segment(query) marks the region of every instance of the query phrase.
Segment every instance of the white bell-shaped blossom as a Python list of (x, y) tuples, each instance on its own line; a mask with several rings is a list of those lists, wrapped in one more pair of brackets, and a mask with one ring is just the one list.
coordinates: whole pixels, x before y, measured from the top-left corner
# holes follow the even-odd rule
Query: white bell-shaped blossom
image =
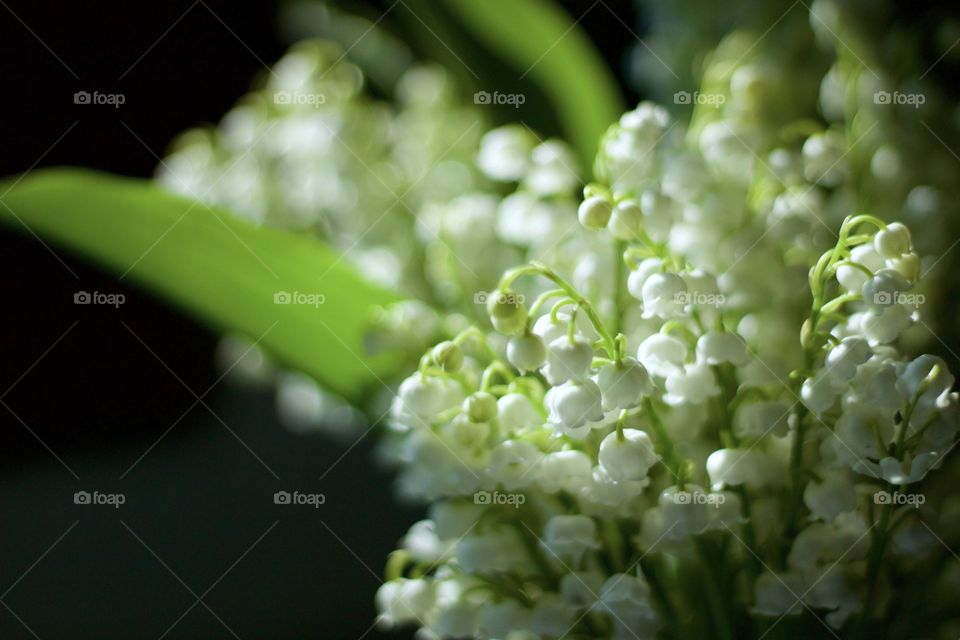
[(900, 303), (904, 295), (913, 285), (897, 271), (892, 269), (882, 269), (874, 273), (873, 277), (866, 280), (861, 288), (861, 292), (864, 302), (870, 307), (881, 310)]
[(569, 381), (560, 386), (552, 388), (547, 395), (548, 419), (551, 425), (562, 433), (568, 433), (576, 437), (588, 421), (595, 422), (603, 419), (602, 400), (602, 394), (598, 385), (590, 379), (579, 381)]
[(522, 431), (543, 425), (543, 419), (532, 402), (527, 396), (517, 393), (509, 393), (498, 399), (498, 420), (502, 428), (511, 431)]
[(571, 610), (558, 594), (547, 593), (542, 595), (532, 609), (530, 621), (530, 630), (534, 633), (536, 638), (545, 638), (558, 639), (568, 634), (577, 617), (575, 611)]
[(486, 530), (478, 533), (475, 529), (455, 543), (454, 557), (462, 569), (468, 573), (483, 573), (514, 572), (522, 574), (530, 570), (532, 565), (520, 534), (514, 527), (502, 526), (492, 530)]
[(608, 228), (612, 236), (621, 240), (639, 240), (644, 226), (644, 215), (639, 202), (632, 200), (625, 200), (616, 204), (609, 219)]
[(434, 591), (430, 581), (422, 579), (401, 579), (384, 583), (378, 590), (375, 597), (376, 607), (378, 611), (377, 623), (386, 628), (391, 628), (404, 624), (414, 622), (421, 622), (434, 603)]
[(825, 362), (828, 374), (838, 383), (844, 383), (854, 378), (857, 372), (857, 367), (867, 361), (874, 354), (868, 342), (860, 337), (852, 336), (842, 339), (840, 343), (832, 348), (826, 357)]
[(849, 475), (845, 471), (836, 470), (823, 472), (821, 480), (812, 481), (806, 485), (803, 496), (804, 502), (811, 512), (812, 517), (820, 520), (831, 521), (840, 513), (853, 510), (856, 506), (856, 494), (853, 483)]
[(495, 447), (490, 455), (489, 474), (494, 480), (509, 490), (522, 488), (532, 483), (536, 477), (530, 472), (537, 467), (543, 455), (539, 448), (527, 441), (514, 439), (502, 442)]
[(480, 148), (477, 158), (477, 166), (490, 178), (497, 181), (512, 181), (516, 182), (522, 180), (526, 175), (531, 163), (530, 155), (536, 141), (534, 137), (525, 127), (515, 125), (501, 127), (487, 132), (481, 141)]
[(657, 628), (658, 618), (651, 599), (650, 588), (643, 579), (632, 575), (619, 573), (611, 575), (601, 587), (599, 601), (594, 607), (595, 611), (609, 614), (616, 624), (627, 627), (631, 633), (615, 633), (616, 637), (630, 637), (631, 634), (651, 637)]
[(522, 373), (537, 370), (544, 364), (547, 356), (547, 349), (540, 337), (533, 333), (521, 334), (523, 335), (512, 336), (508, 342), (506, 352), (507, 360)]
[(652, 275), (662, 270), (663, 261), (658, 258), (646, 258), (637, 265), (637, 268), (631, 271), (627, 279), (627, 288), (629, 293), (638, 300), (643, 300), (643, 287), (648, 278)]
[[(851, 249), (850, 261), (862, 265), (872, 272), (876, 272), (884, 267), (884, 259), (871, 244), (864, 244)], [(841, 286), (848, 292), (860, 292), (868, 279), (868, 275), (858, 268), (842, 264), (837, 270), (836, 277)]]
[(673, 405), (677, 405), (686, 403), (699, 404), (704, 402), (720, 393), (714, 374), (709, 365), (705, 364), (687, 364), (682, 369), (675, 371), (666, 377), (665, 385), (667, 393), (663, 396), (666, 403)]
[(568, 145), (558, 140), (548, 140), (536, 146), (531, 153), (531, 165), (523, 186), (533, 193), (540, 196), (549, 197), (571, 192), (579, 184), (579, 180), (575, 155)]
[(911, 326), (913, 318), (909, 309), (899, 303), (865, 312), (859, 316), (861, 331), (868, 340), (871, 346), (888, 344), (896, 340), (904, 330)]
[(654, 387), (646, 368), (636, 360), (632, 358), (625, 358), (622, 362), (609, 364), (600, 368), (597, 377), (597, 382), (603, 396), (603, 409), (608, 410), (615, 410), (628, 409), (638, 406), (644, 396), (650, 395), (653, 391)]
[(585, 379), (588, 375), (594, 355), (593, 349), (589, 342), (583, 338), (575, 335), (572, 339), (566, 336), (558, 337), (550, 343), (547, 352), (547, 363), (544, 369), (544, 375), (553, 386), (560, 385), (570, 380), (577, 381)]
[(420, 562), (431, 563), (438, 563), (449, 551), (449, 545), (440, 539), (436, 532), (436, 524), (431, 520), (422, 520), (411, 526), (401, 543), (401, 547), (410, 552), (411, 556)]
[(788, 432), (788, 419), (790, 412), (790, 408), (786, 403), (778, 401), (761, 401), (740, 404), (736, 409), (733, 420), (733, 429), (736, 436), (740, 438), (759, 438), (769, 434), (778, 437), (783, 437)]
[(712, 506), (708, 504), (708, 500), (714, 501), (716, 496), (708, 496), (707, 492), (700, 486), (692, 484), (687, 484), (681, 489), (675, 485), (668, 487), (661, 492), (658, 501), (664, 525), (669, 531), (668, 535), (674, 538), (680, 538), (701, 533), (707, 528), (710, 518), (709, 511)]
[(600, 443), (598, 458), (600, 467), (613, 481), (634, 481), (643, 480), (651, 467), (659, 461), (659, 457), (655, 452), (652, 441), (644, 431), (633, 429), (623, 429), (622, 436), (617, 432), (610, 432)]
[(709, 365), (716, 365), (728, 363), (738, 366), (746, 364), (748, 360), (746, 345), (740, 337), (732, 333), (712, 331), (704, 334), (698, 339), (696, 349), (698, 360)]
[(643, 317), (658, 317), (667, 319), (679, 316), (688, 302), (686, 294), (688, 289), (682, 277), (673, 273), (654, 273), (644, 283), (642, 289)]
[(835, 403), (839, 393), (839, 389), (833, 379), (825, 372), (821, 372), (805, 381), (801, 387), (801, 398), (808, 408), (815, 414), (819, 415), (831, 408)]
[(486, 603), (480, 612), (479, 623), (479, 630), (485, 637), (494, 638), (507, 638), (511, 632), (529, 628), (531, 612), (518, 601), (510, 597), (496, 602)]
[(782, 478), (777, 463), (764, 453), (756, 449), (720, 449), (710, 454), (706, 461), (706, 469), (712, 484), (713, 489), (718, 491), (726, 487), (745, 485), (752, 487), (762, 486), (768, 484), (781, 484)]
[(593, 463), (593, 459), (584, 452), (576, 450), (564, 450), (548, 453), (542, 458), (537, 469), (537, 479), (543, 489), (548, 493), (555, 493), (562, 490), (575, 492), (587, 486), (590, 482)]
[(542, 543), (551, 557), (559, 558), (561, 562), (579, 563), (584, 553), (598, 547), (596, 524), (593, 519), (583, 515), (562, 515), (552, 516), (545, 526)]
[(660, 376), (665, 377), (682, 369), (688, 350), (686, 345), (679, 339), (674, 336), (656, 333), (643, 340), (637, 351), (637, 360), (645, 366), (650, 373)]

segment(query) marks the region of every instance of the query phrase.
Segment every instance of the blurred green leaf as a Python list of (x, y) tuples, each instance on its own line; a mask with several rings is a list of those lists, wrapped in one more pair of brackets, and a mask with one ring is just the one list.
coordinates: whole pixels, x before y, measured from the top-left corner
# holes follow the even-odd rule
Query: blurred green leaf
[[(391, 373), (399, 363), (399, 356), (388, 354), (366, 358), (362, 340), (371, 306), (392, 301), (396, 297), (367, 283), (330, 249), (314, 239), (254, 225), (208, 205), (168, 193), (146, 180), (119, 177), (83, 169), (61, 168), (41, 170), (0, 182), (0, 221), (84, 256), (145, 287), (181, 307), (215, 329), (245, 334), (285, 365), (308, 373), (331, 389), (355, 400), (366, 386)], [(275, 295), (281, 292), (323, 296), (322, 305), (275, 303)]]
[(460, 19), (466, 28), (495, 53), (501, 56), (525, 77), (533, 80), (545, 93), (556, 111), (566, 138), (578, 150), (585, 167), (592, 166), (601, 136), (624, 110), (624, 102), (614, 77), (589, 38), (553, 0), (441, 0), (443, 5)]

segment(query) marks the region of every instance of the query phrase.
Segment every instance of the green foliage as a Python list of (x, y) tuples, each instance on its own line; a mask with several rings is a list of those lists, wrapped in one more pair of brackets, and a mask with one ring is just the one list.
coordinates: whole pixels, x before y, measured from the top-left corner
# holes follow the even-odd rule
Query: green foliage
[[(148, 181), (114, 176), (82, 169), (60, 168), (35, 171), (25, 176), (0, 180), (0, 221), (83, 256), (121, 276), (140, 284), (218, 330), (245, 334), (286, 366), (306, 372), (331, 389), (354, 399), (370, 384), (387, 375), (399, 364), (399, 358), (389, 354), (371, 357), (364, 352), (363, 339), (371, 306), (391, 302), (394, 296), (365, 282), (341, 257), (315, 239), (255, 225), (204, 204), (168, 193)], [(302, 303), (283, 303), (283, 291), (293, 298), (299, 292)]]

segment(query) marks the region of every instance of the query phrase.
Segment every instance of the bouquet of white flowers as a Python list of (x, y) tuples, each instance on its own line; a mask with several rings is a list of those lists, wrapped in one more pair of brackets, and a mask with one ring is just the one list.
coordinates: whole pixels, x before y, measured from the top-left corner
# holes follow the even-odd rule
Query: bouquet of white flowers
[[(921, 484), (952, 450), (960, 426), (952, 377), (943, 361), (929, 354), (909, 359), (894, 345), (918, 316), (914, 291), (921, 265), (907, 227), (863, 213), (846, 215), (834, 231), (806, 199), (819, 183), (830, 185), (843, 156), (831, 150), (830, 134), (814, 133), (790, 146), (763, 137), (763, 121), (748, 133), (752, 147), (723, 119), (685, 136), (662, 108), (643, 103), (609, 130), (597, 162), (602, 181), (586, 186), (576, 235), (590, 235), (596, 251), (507, 270), (487, 304), (493, 334), (473, 327), (427, 351), (394, 400), (389, 448), (399, 463), (403, 493), (433, 502), (429, 519), (416, 523), (388, 565), (389, 579), (377, 595), (383, 624), (417, 624), (425, 637), (538, 638), (583, 637), (761, 637), (774, 632), (858, 636), (892, 607), (897, 576), (934, 573), (930, 560), (942, 554), (937, 519), (960, 516), (952, 502), (931, 510)], [(941, 613), (957, 603), (947, 589), (932, 589), (924, 605)], [(768, 149), (775, 165), (764, 172), (754, 148)], [(954, 566), (938, 579), (956, 583), (960, 574)], [(571, 282), (586, 280), (589, 293)]]

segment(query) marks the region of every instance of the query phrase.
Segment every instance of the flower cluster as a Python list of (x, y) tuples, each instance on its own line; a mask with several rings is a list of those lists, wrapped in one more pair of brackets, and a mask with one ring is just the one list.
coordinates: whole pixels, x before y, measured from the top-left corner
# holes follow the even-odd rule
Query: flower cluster
[[(158, 169), (157, 180), (167, 188), (232, 210), (262, 224), (311, 233), (330, 243), (368, 278), (409, 298), (376, 312), (368, 341), (369, 352), (400, 351), (414, 357), (429, 344), (457, 333), (466, 320), (481, 320), (489, 282), (509, 266), (531, 258), (549, 259), (590, 254), (591, 237), (574, 233), (577, 190), (581, 185), (577, 160), (566, 142), (542, 138), (524, 125), (491, 128), (479, 106), (464, 104), (449, 73), (434, 65), (414, 66), (397, 78), (390, 101), (373, 100), (365, 89), (366, 76), (341, 48), (323, 39), (300, 42), (271, 68), (264, 85), (243, 98), (216, 126), (184, 133)], [(286, 423), (297, 427), (320, 420), (314, 407), (337, 401), (299, 376), (276, 376), (281, 413)], [(580, 268), (588, 278), (592, 264)], [(245, 344), (237, 354), (252, 350)]]
[[(430, 517), (414, 526), (388, 565), (388, 580), (377, 595), (381, 623), (418, 625), (424, 638), (697, 637), (726, 637), (813, 611), (828, 628), (850, 630), (867, 624), (891, 591), (884, 573), (892, 550), (927, 559), (937, 550), (914, 540), (930, 515), (902, 502), (877, 500), (882, 493), (910, 498), (957, 441), (960, 417), (953, 379), (942, 360), (926, 354), (910, 361), (897, 347), (899, 337), (919, 316), (911, 300), (921, 264), (906, 226), (869, 215), (847, 215), (827, 239), (810, 233), (817, 220), (798, 185), (831, 183), (830, 135), (814, 133), (782, 148), (755, 112), (749, 129), (732, 116), (685, 132), (661, 107), (643, 103), (609, 129), (597, 160), (598, 182), (586, 186), (576, 217), (594, 241), (578, 260), (538, 260), (505, 272), (486, 302), (492, 332), (471, 327), (428, 351), (394, 398), (387, 448), (399, 464), (401, 491), (431, 504)], [(781, 157), (784, 175), (774, 177), (756, 161), (754, 146)], [(604, 266), (591, 272), (585, 292), (576, 280), (583, 262)], [(797, 216), (802, 221), (771, 233), (780, 215)], [(684, 615), (692, 602), (707, 602), (706, 611)], [(824, 186), (823, 197), (845, 201), (835, 188)], [(750, 97), (739, 96), (740, 109), (750, 109)]]

